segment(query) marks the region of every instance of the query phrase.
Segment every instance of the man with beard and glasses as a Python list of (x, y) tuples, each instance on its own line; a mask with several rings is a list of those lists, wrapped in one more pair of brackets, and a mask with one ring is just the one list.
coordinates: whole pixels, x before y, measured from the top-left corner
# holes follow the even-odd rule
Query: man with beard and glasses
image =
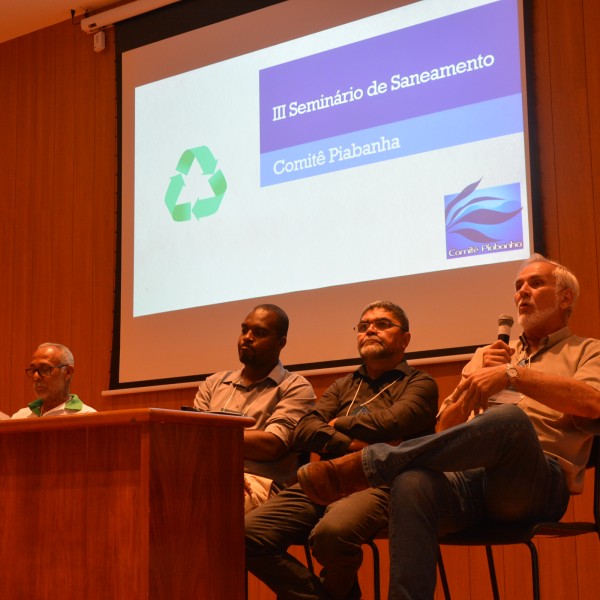
[(293, 433), (300, 419), (314, 406), (315, 394), (309, 382), (303, 377), (285, 370), (279, 358), (280, 353), (286, 344), (289, 323), (288, 316), (280, 307), (272, 304), (263, 304), (254, 308), (243, 321), (238, 342), (239, 361), (244, 365), (241, 370), (220, 372), (210, 376), (200, 384), (194, 402), (194, 407), (199, 410), (244, 415), (255, 419), (255, 424), (244, 431), (245, 480), (244, 485), (245, 512), (250, 510), (287, 485), (295, 482), (299, 457), (298, 453), (291, 451)]
[[(395, 443), (434, 431), (438, 392), (435, 381), (427, 374), (408, 366), (403, 355), (411, 337), (408, 319), (400, 307), (388, 301), (377, 301), (368, 305), (363, 311), (356, 329), (358, 348), (363, 364), (358, 370), (334, 382), (317, 402), (315, 408), (299, 422), (295, 436), (295, 448), (319, 454), (324, 459), (342, 456), (376, 442)], [(333, 598), (360, 599), (357, 573), (362, 561), (361, 545), (387, 525), (389, 486), (361, 491), (324, 508), (310, 500), (297, 484), (285, 490), (246, 516), (246, 553), (248, 569), (272, 589), (280, 600)], [(319, 576), (314, 575), (286, 551), (290, 545), (303, 544), (308, 540), (315, 559), (324, 567)]]
[(600, 341), (573, 335), (567, 325), (580, 290), (576, 277), (565, 267), (535, 254), (523, 264), (516, 278), (514, 298), (523, 332), (520, 339), (507, 344), (500, 340), (478, 350), (463, 370), (462, 379), (452, 395), (444, 401), (438, 416), (437, 434), (403, 443), (394, 448), (377, 444), (344, 458), (306, 466), (297, 473), (301, 486), (314, 502), (327, 503), (372, 486), (391, 485), (390, 514), (390, 571), (389, 599), (431, 600), (434, 596), (439, 534), (455, 532), (490, 521), (498, 522), (560, 520), (572, 495), (582, 493), (585, 471), (594, 435), (600, 432)]

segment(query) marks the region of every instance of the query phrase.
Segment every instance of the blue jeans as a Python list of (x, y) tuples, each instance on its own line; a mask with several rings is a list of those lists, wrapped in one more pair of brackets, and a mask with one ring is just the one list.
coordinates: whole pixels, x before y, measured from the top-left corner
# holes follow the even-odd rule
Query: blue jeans
[(391, 482), (390, 513), (390, 558), (391, 562), (389, 600), (430, 600), (434, 597), (439, 534), (459, 531), (487, 520), (508, 521), (557, 520), (562, 517), (569, 501), (569, 493), (562, 470), (555, 459), (544, 454), (535, 431), (527, 415), (515, 405), (505, 405), (492, 408), (468, 422), (436, 434), (407, 441), (394, 448), (385, 444), (376, 444), (363, 449), (363, 468), (371, 486)]

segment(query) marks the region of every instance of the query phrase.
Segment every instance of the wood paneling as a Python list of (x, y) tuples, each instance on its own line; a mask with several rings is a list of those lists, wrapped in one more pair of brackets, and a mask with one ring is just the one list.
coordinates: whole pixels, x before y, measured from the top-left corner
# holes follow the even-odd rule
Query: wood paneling
[(112, 404), (101, 401), (100, 392), (107, 387), (112, 334), (116, 225), (116, 93), (114, 49), (111, 44), (113, 32), (108, 32), (109, 48), (105, 53), (94, 53), (91, 38), (67, 22), (0, 45), (0, 80), (11, 84), (0, 86), (1, 144), (2, 237), (0, 241), (0, 256), (4, 283), (0, 303), (0, 328), (11, 351), (0, 366), (0, 382), (4, 391), (0, 408), (10, 414), (31, 399), (31, 387), (22, 374), (34, 347), (42, 341), (60, 341), (72, 347), (76, 358), (76, 390), (84, 399), (97, 398), (97, 408), (110, 408)]
[(127, 599), (134, 600), (185, 600), (199, 598), (228, 600), (243, 597), (245, 585), (242, 493), (243, 428), (253, 423), (250, 419), (150, 409), (138, 409), (41, 420), (4, 422), (0, 426), (0, 447), (3, 458), (0, 468), (0, 504), (12, 515), (1, 524), (0, 548), (7, 574), (0, 579), (0, 596), (33, 600)]
[[(193, 388), (102, 397), (100, 393), (108, 387), (113, 320), (115, 269), (117, 188), (116, 88), (113, 31), (107, 31), (107, 50), (94, 54), (92, 39), (68, 21), (0, 45), (0, 208), (0, 260), (2, 279), (0, 294), (0, 327), (5, 354), (0, 361), (0, 410), (11, 414), (32, 399), (32, 389), (22, 373), (37, 343), (50, 340), (68, 344), (77, 358), (73, 390), (98, 410), (154, 407), (177, 408), (192, 401)], [(534, 127), (532, 134), (539, 179), (535, 192), (541, 203), (540, 221), (548, 255), (567, 264), (579, 275), (583, 291), (571, 325), (581, 335), (600, 337), (600, 86), (600, 4), (595, 0), (526, 0), (532, 11)], [(593, 599), (600, 588), (599, 541), (582, 539), (575, 542), (540, 541), (544, 600), (568, 597), (577, 600)], [(446, 549), (446, 560), (456, 599), (488, 597), (489, 589), (481, 549)], [(500, 582), (505, 598), (523, 599), (529, 588), (528, 557), (518, 549), (496, 549)], [(427, 365), (426, 369), (437, 379), (442, 398), (452, 390), (463, 363)], [(585, 511), (590, 500), (588, 492), (572, 502), (569, 515)], [(319, 394), (336, 378), (335, 373), (311, 378)], [(257, 582), (250, 597), (273, 598)], [(360, 581), (372, 581), (366, 564)], [(365, 597), (370, 599), (370, 583), (363, 583)], [(384, 564), (387, 550), (381, 542)]]

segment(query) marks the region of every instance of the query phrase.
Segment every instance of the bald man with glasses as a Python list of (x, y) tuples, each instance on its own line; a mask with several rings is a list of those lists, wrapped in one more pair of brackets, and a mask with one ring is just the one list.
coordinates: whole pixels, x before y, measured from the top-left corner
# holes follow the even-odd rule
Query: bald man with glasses
[[(408, 319), (402, 308), (388, 301), (378, 301), (370, 304), (364, 309), (355, 328), (358, 348), (363, 364), (354, 372), (334, 382), (317, 402), (314, 409), (299, 421), (295, 434), (295, 447), (301, 451), (316, 453), (323, 459), (343, 456), (377, 442), (392, 443), (433, 432), (437, 409), (438, 391), (435, 381), (427, 374), (408, 366), (403, 356), (411, 338)], [(361, 594), (356, 576), (362, 560), (361, 544), (387, 525), (389, 493), (389, 487), (374, 488), (353, 495), (324, 507), (312, 502), (297, 484), (285, 490), (247, 515), (246, 520), (246, 553), (248, 569), (275, 592), (279, 600), (310, 599), (359, 599)], [(290, 545), (306, 543), (310, 544), (313, 555), (324, 569), (316, 576), (286, 551)]]
[(90, 413), (96, 411), (82, 402), (77, 395), (70, 393), (70, 385), (74, 370), (74, 359), (70, 350), (62, 344), (47, 342), (40, 345), (33, 355), (29, 367), (25, 369), (26, 374), (32, 381), (37, 398), (24, 408), (12, 415), (11, 419), (33, 418)]

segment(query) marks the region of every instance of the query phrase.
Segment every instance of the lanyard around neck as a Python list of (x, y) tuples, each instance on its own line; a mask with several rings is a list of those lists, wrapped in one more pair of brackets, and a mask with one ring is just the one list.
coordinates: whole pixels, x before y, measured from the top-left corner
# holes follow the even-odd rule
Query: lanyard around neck
[[(376, 394), (366, 401), (359, 404), (360, 407), (363, 407), (370, 403), (378, 397), (385, 391), (402, 378), (402, 374), (399, 377), (387, 385), (383, 388)], [(358, 386), (350, 405), (347, 411), (346, 416), (348, 416), (355, 402), (358, 395), (360, 389), (362, 385), (363, 379), (361, 379)]]

